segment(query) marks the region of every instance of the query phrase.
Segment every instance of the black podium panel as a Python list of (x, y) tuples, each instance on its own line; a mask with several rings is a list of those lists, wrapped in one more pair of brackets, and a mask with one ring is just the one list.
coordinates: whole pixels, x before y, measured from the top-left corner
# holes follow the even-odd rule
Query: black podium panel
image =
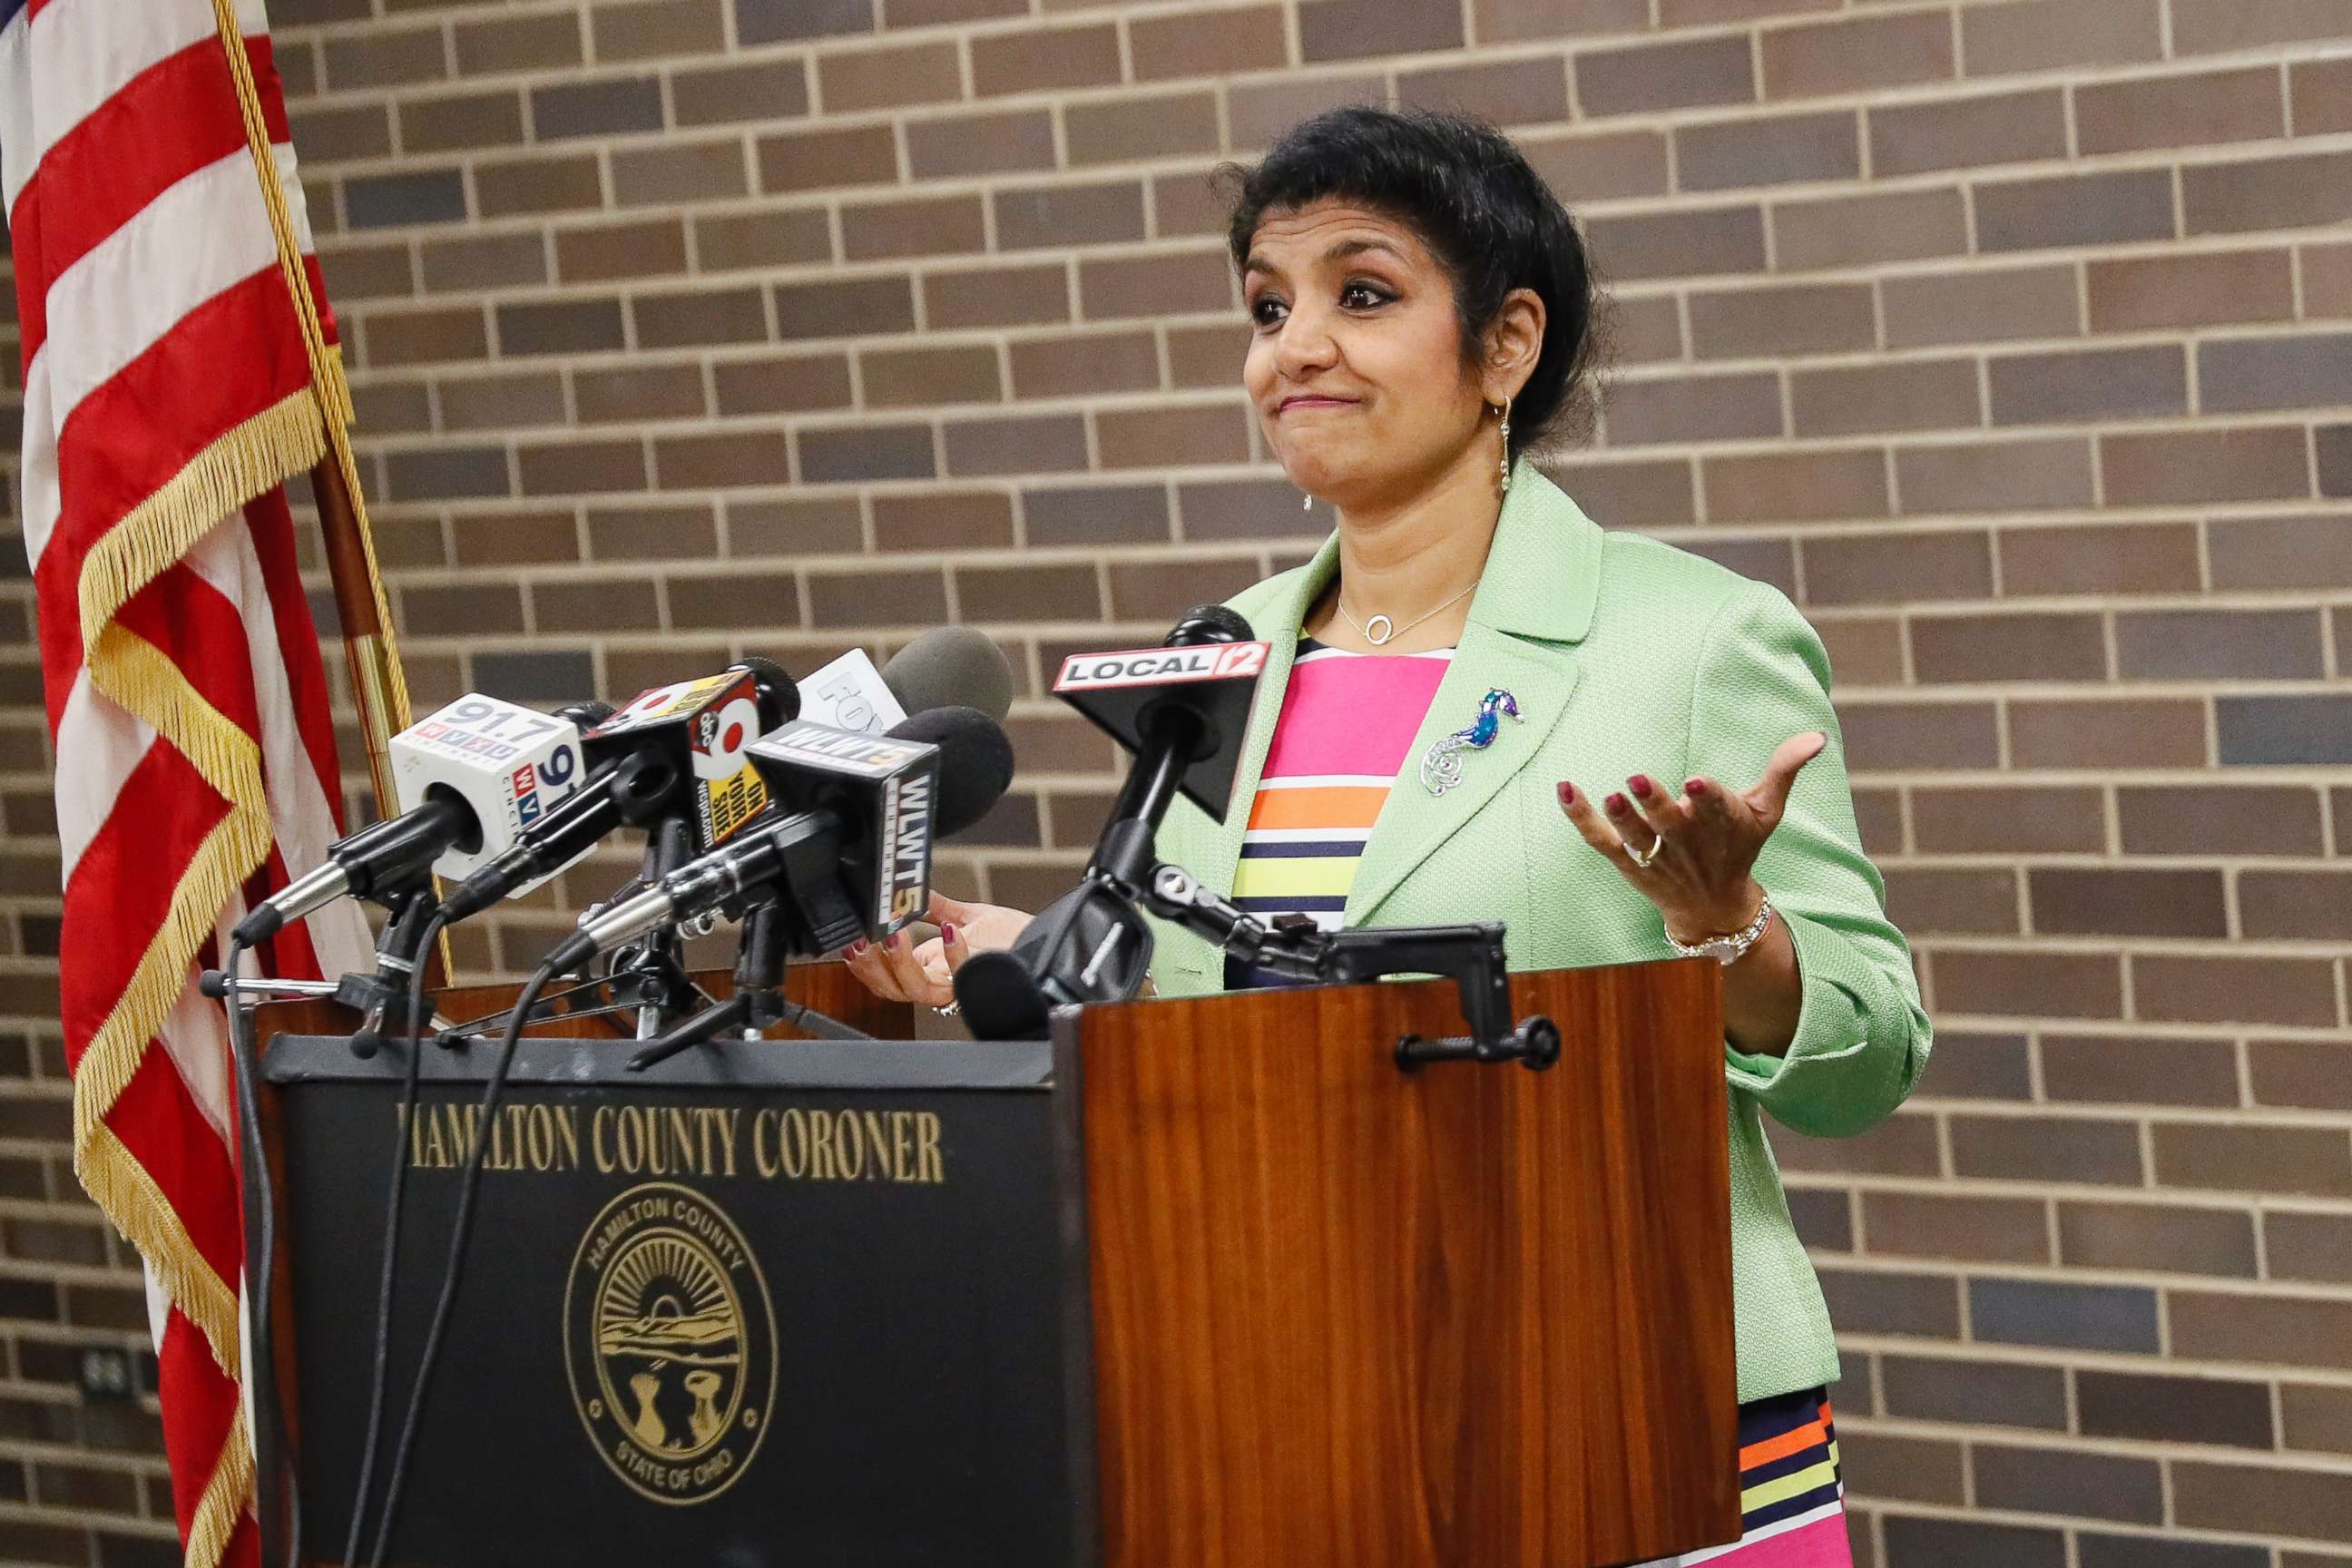
[[(1095, 1561), (1093, 1443), (1082, 1186), (1042, 1045), (765, 1043), (688, 1053), (640, 1076), (617, 1070), (631, 1045), (547, 1038), (524, 1042), (495, 1129), (464, 1276), (408, 1479), (392, 1561), (424, 1565), (595, 1565), (1073, 1564)], [(386, 1180), (399, 1131), (397, 1052), (357, 1062), (340, 1038), (283, 1037), (270, 1049), (286, 1197), (308, 1557), (336, 1558), (348, 1528), (366, 1406)], [(442, 1268), (489, 1047), (428, 1049), (402, 1244), (385, 1454), (405, 1410)]]

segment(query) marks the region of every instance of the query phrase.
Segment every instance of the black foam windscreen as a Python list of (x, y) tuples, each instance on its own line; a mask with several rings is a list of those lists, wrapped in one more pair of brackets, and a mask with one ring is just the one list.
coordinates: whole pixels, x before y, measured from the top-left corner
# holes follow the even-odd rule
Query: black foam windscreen
[(943, 838), (963, 830), (984, 816), (1010, 787), (1015, 766), (1012, 746), (1000, 724), (984, 712), (967, 706), (945, 706), (917, 712), (889, 731), (890, 737), (936, 745), (940, 751), (937, 800), (933, 816), (933, 837)]
[(1014, 675), (1005, 654), (984, 634), (966, 626), (935, 627), (918, 636), (881, 668), (882, 680), (909, 715), (949, 707), (970, 708), (1001, 722), (1010, 710)]
[(587, 699), (566, 705), (554, 710), (551, 716), (570, 721), (583, 732), (595, 727), (613, 716), (616, 710), (612, 703), (596, 699)]
[(782, 665), (762, 657), (747, 655), (735, 660), (736, 667), (751, 671), (755, 679), (762, 733), (798, 718), (803, 702), (796, 680)]
[(1218, 642), (1240, 642), (1253, 640), (1255, 635), (1248, 620), (1224, 604), (1208, 603), (1193, 606), (1181, 617), (1165, 640), (1167, 646), (1195, 645)]
[(1056, 1005), (1122, 1000), (1138, 994), (1147, 976), (1155, 942), (1139, 911), (1103, 882), (1090, 879), (1039, 910), (1010, 949), (973, 954), (954, 976), (954, 989), (967, 1025), (980, 1040), (1045, 1037), (1051, 1009)]

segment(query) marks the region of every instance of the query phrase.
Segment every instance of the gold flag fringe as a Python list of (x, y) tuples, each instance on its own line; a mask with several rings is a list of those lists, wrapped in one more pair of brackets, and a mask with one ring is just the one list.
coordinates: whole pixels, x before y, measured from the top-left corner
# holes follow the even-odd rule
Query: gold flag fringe
[(205, 1337), (215, 1360), (232, 1378), (242, 1372), (236, 1296), (196, 1249), (174, 1209), (146, 1170), (110, 1128), (100, 1122), (89, 1142), (77, 1150), (76, 1172), (95, 1201), (149, 1262), (177, 1307)]
[(235, 1290), (195, 1249), (154, 1181), (107, 1124), (105, 1118), (139, 1068), (151, 1042), (187, 984), (188, 971), (233, 892), (268, 854), (271, 836), (257, 744), (203, 698), (163, 651), (117, 623), (103, 628), (89, 660), (93, 680), (110, 699), (152, 725), (160, 738), (184, 754), (209, 785), (231, 803), (229, 812), (203, 839), (171, 896), (164, 917), (110, 1011), (83, 1052), (74, 1076), (75, 1159), (78, 1174), (110, 1218), (154, 1268), (174, 1301), (204, 1332), (223, 1372), (235, 1379), (240, 1365)]
[(347, 429), (354, 412), (338, 347), (328, 343), (300, 256), (233, 0), (215, 0), (215, 14), (310, 368), (310, 385), (222, 435), (105, 533), (85, 560), (77, 587), (86, 666), (95, 687), (180, 751), (231, 808), (201, 844), (173, 893), (165, 917), (125, 988), (80, 1058), (75, 1076), (75, 1168), (85, 1187), (147, 1262), (175, 1307), (205, 1335), (217, 1365), (241, 1390), (231, 1429), (194, 1512), (184, 1551), (187, 1568), (216, 1568), (252, 1503), (255, 1458), (242, 1396), (240, 1314), (236, 1288), (201, 1255), (153, 1177), (105, 1121), (186, 984), (188, 971), (233, 894), (267, 856), (272, 837), (257, 742), (211, 705), (163, 652), (113, 620), (124, 604), (183, 558), (215, 526), (258, 495), (333, 454), (353, 504), (391, 664), (394, 719), (404, 728), (408, 713)]
[(220, 1458), (190, 1521), (185, 1559), (188, 1563), (217, 1563), (225, 1554), (240, 1521), (246, 1516), (255, 1480), (255, 1462), (246, 1405), (241, 1396)]
[(303, 388), (226, 432), (193, 458), (180, 471), (117, 522), (88, 552), (79, 582), (79, 612), (87, 658), (123, 603), (176, 563), (224, 519), (292, 474), (308, 470), (324, 454), (325, 437), (310, 389)]

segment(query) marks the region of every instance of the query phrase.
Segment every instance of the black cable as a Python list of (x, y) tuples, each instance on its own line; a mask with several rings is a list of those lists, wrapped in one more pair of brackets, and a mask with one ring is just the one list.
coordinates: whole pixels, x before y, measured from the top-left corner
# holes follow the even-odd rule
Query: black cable
[(407, 1465), (429, 1394), (444, 1333), (463, 1275), (464, 1254), (470, 1233), (475, 1202), (496, 1123), (497, 1113), (523, 1028), (541, 990), (556, 974), (552, 965), (542, 963), (524, 984), (509, 1017), (486, 1086), (478, 1131), (463, 1175), (442, 1288), (423, 1348), (407, 1414), (394, 1454), (374, 1542), (368, 1560), (370, 1568), (382, 1568), (391, 1542)]
[(277, 1257), (275, 1194), (258, 1114), (258, 1047), (237, 989), (240, 961), (247, 948), (232, 937), (226, 947), (221, 973), (229, 1021), (233, 1074), (236, 1084), (241, 1155), (247, 1178), (257, 1194), (259, 1268), (252, 1287), (251, 1342), (255, 1365), (266, 1380), (269, 1394), (263, 1415), (285, 1474), (289, 1537), (286, 1563), (292, 1568), (300, 1563), (301, 1512), (299, 1479), (275, 1360), (272, 1291)]
[(427, 921), (415, 949), (405, 994), (404, 1009), (407, 1059), (402, 1101), (396, 1125), (399, 1130), (389, 1182), (380, 1275), (367, 1422), (347, 1542), (341, 1562), (356, 1563), (381, 1438), (388, 1377), (397, 1257), (405, 1190), (413, 1147), (412, 1126), (418, 1100), (425, 1015), (423, 996), (427, 959), (446, 922), (437, 910)]

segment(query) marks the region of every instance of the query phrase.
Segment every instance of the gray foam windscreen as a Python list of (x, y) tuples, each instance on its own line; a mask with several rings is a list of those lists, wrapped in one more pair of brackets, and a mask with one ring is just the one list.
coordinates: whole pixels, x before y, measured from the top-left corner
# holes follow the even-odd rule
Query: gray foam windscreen
[(919, 635), (884, 665), (880, 676), (909, 715), (944, 707), (970, 707), (1001, 722), (1009, 710), (1013, 687), (1013, 668), (1003, 651), (985, 635), (969, 626), (954, 626), (935, 628)]

